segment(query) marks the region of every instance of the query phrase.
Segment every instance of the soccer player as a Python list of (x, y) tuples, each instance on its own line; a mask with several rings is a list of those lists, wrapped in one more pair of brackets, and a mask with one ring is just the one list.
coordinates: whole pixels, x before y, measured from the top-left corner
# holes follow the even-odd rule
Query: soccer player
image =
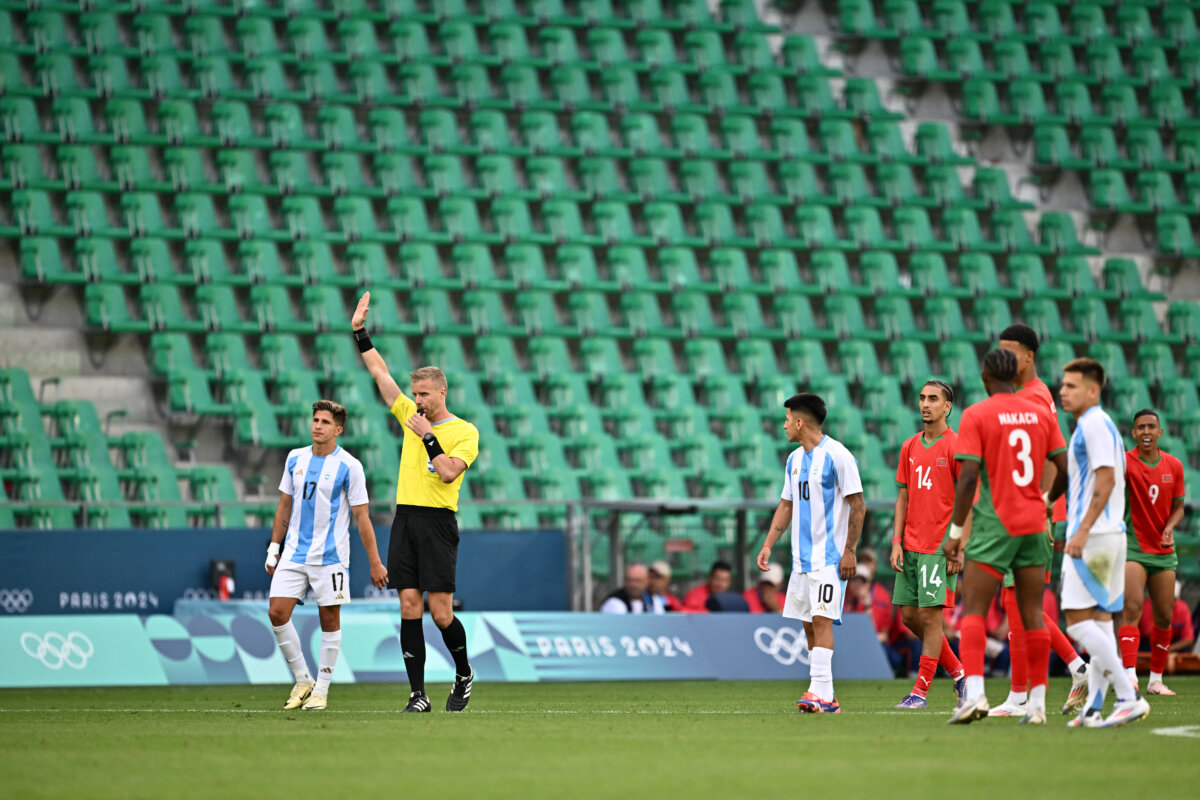
[(832, 681), (833, 626), (840, 623), (846, 582), (857, 570), (856, 550), (865, 516), (865, 504), (857, 462), (844, 445), (824, 434), (821, 427), (828, 413), (824, 401), (813, 393), (800, 393), (786, 400), (784, 428), (788, 441), (799, 445), (787, 459), (781, 498), (764, 543), (757, 558), (757, 567), (765, 573), (770, 567), (771, 549), (790, 525), (792, 536), (793, 567), (782, 616), (802, 620), (811, 651), (810, 686), (796, 705), (801, 712), (840, 713)]
[(455, 664), (456, 676), (445, 710), (462, 711), (469, 701), (474, 675), (468, 659), (465, 628), (452, 612), (459, 533), (455, 514), (464, 474), (478, 454), (478, 431), (472, 424), (451, 414), (445, 406), (447, 383), (443, 370), (429, 365), (410, 372), (412, 399), (404, 395), (391, 375), (381, 354), (374, 348), (364, 324), (369, 310), (369, 291), (362, 296), (352, 318), (354, 337), (364, 362), (393, 416), (405, 426), (396, 494), (397, 507), (390, 538), (388, 555), (389, 587), (398, 590), (401, 606), (401, 645), (411, 692), (405, 712), (430, 712), (431, 705), (423, 685), (426, 653), (422, 619), (424, 610), (423, 594), (427, 592), (430, 613)]
[(1179, 459), (1159, 449), (1158, 442), (1163, 433), (1158, 414), (1154, 409), (1142, 409), (1134, 414), (1132, 430), (1136, 446), (1125, 454), (1126, 476), (1126, 516), (1127, 550), (1125, 599), (1122, 625), (1118, 633), (1124, 666), (1132, 682), (1137, 686), (1136, 667), (1145, 594), (1148, 587), (1154, 624), (1151, 634), (1151, 667), (1146, 695), (1176, 695), (1162, 682), (1171, 644), (1171, 623), (1175, 602), (1175, 584), (1177, 557), (1174, 551), (1174, 531), (1184, 517), (1184, 468)]
[(965, 548), (964, 603), (959, 649), (966, 674), (966, 699), (958, 704), (949, 722), (965, 724), (988, 716), (989, 707), (984, 692), (983, 666), (986, 635), (984, 616), (1006, 570), (1013, 571), (1020, 614), (1025, 624), (1033, 685), (1023, 723), (1044, 724), (1050, 640), (1043, 617), (1042, 598), (1046, 570), (1053, 550), (1046, 532), (1047, 504), (1039, 486), (1044, 462), (1054, 459), (1060, 472), (1050, 493), (1050, 500), (1061, 494), (1066, 481), (1065, 443), (1053, 415), (1043, 406), (1013, 393), (1018, 361), (1010, 351), (996, 348), (984, 356), (981, 376), (989, 397), (964, 411), (957, 438), (955, 458), (962, 461), (956, 490), (952, 524), (943, 549), (949, 563), (960, 562), (964, 544), (963, 527), (977, 490), (971, 534)]
[[(1011, 673), (1010, 693), (1004, 703), (990, 710), (990, 716), (1024, 716), (1029, 684), (1025, 631), (1017, 605), (1012, 575), (1006, 572), (1001, 593), (1001, 602), (1009, 621), (1009, 642)], [(1018, 368), (1016, 383), (1017, 392), (1050, 410), (1057, 417), (1057, 410), (1051, 391), (1036, 373), (1036, 356), (1040, 342), (1036, 332), (1025, 324), (1013, 324), (1000, 333), (997, 347), (1011, 351), (1017, 358)], [(1050, 632), (1052, 649), (1067, 666), (1073, 685), (1061, 712), (1067, 714), (1081, 707), (1087, 694), (1087, 664), (1078, 654), (1055, 620), (1045, 617), (1046, 629)], [(1066, 511), (1065, 496), (1055, 502), (1052, 517), (1056, 538), (1064, 538)], [(1056, 466), (1051, 462), (1045, 465), (1041, 486), (1043, 492), (1048, 492), (1056, 474)], [(1051, 581), (1049, 568), (1046, 574), (1046, 583)]]
[[(349, 602), (349, 524), (352, 515), (370, 562), (371, 583), (381, 589), (386, 585), (388, 574), (380, 559), (370, 518), (364, 472), (360, 462), (338, 445), (337, 439), (344, 429), (347, 412), (342, 406), (326, 399), (312, 404), (311, 446), (290, 451), (279, 488), (281, 495), (276, 511), (265, 566), (271, 581), (268, 612), (278, 644), (296, 680), (284, 709), (325, 710), (330, 682), (340, 650), (340, 605)], [(322, 633), (317, 680), (313, 680), (306, 666), (299, 636), (291, 620), (294, 607), (310, 587), (315, 594)]]
[(947, 423), (955, 401), (952, 388), (941, 380), (930, 380), (923, 385), (919, 394), (919, 410), (926, 430), (913, 436), (902, 445), (896, 479), (898, 487), (890, 561), (896, 572), (892, 603), (899, 608), (902, 622), (923, 641), (918, 675), (911, 691), (895, 708), (902, 709), (922, 709), (927, 707), (927, 693), (940, 663), (955, 681), (959, 701), (966, 686), (962, 666), (943, 633), (942, 608), (954, 608), (956, 575), (948, 572), (941, 546), (950, 523), (959, 464), (954, 458), (956, 434)]
[[(1087, 649), (1092, 659), (1088, 698), (1080, 715), (1068, 724), (1072, 727), (1115, 727), (1146, 717), (1150, 709), (1123, 669), (1112, 627), (1112, 615), (1124, 609), (1126, 545), (1125, 526), (1125, 456), (1121, 434), (1099, 403), (1106, 372), (1094, 359), (1078, 358), (1065, 365), (1060, 395), (1064, 408), (1077, 419), (1069, 450), (1068, 526), (1061, 592), (1070, 635)], [(1117, 697), (1117, 705), (1108, 719), (1101, 719), (1101, 709), (1110, 683)]]

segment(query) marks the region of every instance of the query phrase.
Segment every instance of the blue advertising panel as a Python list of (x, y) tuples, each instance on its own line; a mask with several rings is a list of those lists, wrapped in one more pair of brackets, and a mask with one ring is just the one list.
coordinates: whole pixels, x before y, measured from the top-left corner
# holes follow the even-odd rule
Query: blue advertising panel
[[(211, 560), (224, 559), (236, 562), (236, 599), (266, 599), (270, 581), (263, 567), (270, 532), (260, 529), (202, 529), (198, 530), (58, 531), (0, 531), (7, 558), (0, 560), (0, 617), (54, 614), (172, 614), (178, 600), (216, 598), (210, 582)], [(463, 532), (460, 544), (458, 569), (459, 597), (466, 608), (479, 611), (507, 609), (565, 611), (569, 606), (566, 572), (566, 542), (562, 531), (506, 532)], [(396, 596), (370, 587), (368, 561), (356, 531), (351, 533), (351, 597)], [(377, 545), (385, 561), (391, 531), (377, 529)]]
[[(724, 680), (807, 679), (809, 652), (800, 624), (773, 615), (751, 614), (674, 615), (663, 616), (491, 612), (460, 614), (467, 633), (472, 665), (483, 682), (718, 679)], [(184, 604), (180, 615), (53, 615), (0, 619), (0, 686), (164, 685), (169, 684), (287, 684), (293, 679), (271, 633), (264, 602)], [(336, 682), (406, 682), (399, 640), (400, 614), (393, 604), (359, 603), (348, 606), (342, 616), (342, 653), (337, 666)], [(867, 615), (850, 614), (835, 634), (834, 677), (887, 679), (891, 674)], [(450, 682), (454, 667), (434, 623), (425, 617), (428, 682)], [(315, 606), (299, 607), (294, 617), (308, 661), (313, 664), (321, 641)]]

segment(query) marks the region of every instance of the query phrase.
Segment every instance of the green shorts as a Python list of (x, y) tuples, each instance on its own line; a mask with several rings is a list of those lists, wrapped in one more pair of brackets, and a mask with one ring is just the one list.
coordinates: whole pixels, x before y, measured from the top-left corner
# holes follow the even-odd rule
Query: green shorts
[(958, 576), (946, 574), (946, 557), (940, 553), (928, 554), (905, 550), (903, 554), (903, 567), (895, 576), (893, 596), (893, 604), (899, 606), (934, 607), (952, 606), (954, 602), (954, 593)]
[(1045, 569), (1049, 567), (1054, 549), (1045, 533), (1037, 533), (1024, 536), (992, 535), (972, 536), (968, 542), (965, 554), (967, 558), (977, 563), (990, 567), (998, 573), (1004, 573), (1035, 566)]
[(1147, 573), (1147, 577), (1151, 577), (1163, 571), (1177, 571), (1178, 559), (1176, 552), (1164, 554), (1148, 554), (1130, 547), (1127, 551), (1126, 561), (1140, 563)]

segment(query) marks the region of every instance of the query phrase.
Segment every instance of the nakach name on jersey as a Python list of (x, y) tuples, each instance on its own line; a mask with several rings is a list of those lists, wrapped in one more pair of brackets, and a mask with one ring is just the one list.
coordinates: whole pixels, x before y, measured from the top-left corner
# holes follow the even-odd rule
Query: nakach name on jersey
[(1098, 534), (1102, 533), (1125, 532), (1125, 457), (1122, 437), (1112, 420), (1100, 406), (1093, 406), (1085, 411), (1078, 419), (1070, 441), (1068, 471), (1068, 506), (1067, 539), (1071, 538), (1077, 531), (1093, 500), (1097, 470), (1106, 467), (1113, 469), (1114, 486), (1103, 509), (1092, 525), (1090, 533)]
[(324, 566), (339, 564), (349, 567), (349, 526), (352, 508), (369, 503), (363, 467), (360, 462), (341, 447), (324, 457), (315, 456), (311, 446), (289, 451), (279, 490), (293, 497), (292, 511), (281, 559), (285, 562)]
[(1055, 419), (1043, 405), (1014, 394), (996, 394), (966, 409), (963, 415), (957, 436), (955, 459), (981, 461), (981, 478), (973, 525), (974, 532), (1020, 536), (1046, 532), (1046, 518), (1040, 485), (1044, 462), (1048, 457), (1066, 449), (1066, 444)]
[(800, 446), (787, 459), (785, 477), (781, 498), (793, 502), (792, 530), (793, 571), (800, 574), (810, 573), (829, 565), (838, 565), (844, 550), (848, 532), (849, 508), (846, 497), (863, 492), (856, 460), (842, 444), (826, 435), (816, 447), (807, 452)]
[[(444, 483), (431, 463), (421, 438), (404, 426), (403, 445), (397, 482), (396, 505), (410, 505), (457, 510), (460, 489), (466, 472), (461, 473), (452, 483)], [(479, 432), (473, 424), (453, 416), (432, 424), (433, 432), (446, 455), (453, 458), (460, 458), (469, 468), (478, 455)], [(418, 412), (413, 400), (401, 393), (391, 408), (391, 414), (402, 423)]]
[(948, 430), (932, 443), (926, 441), (923, 432), (913, 436), (902, 445), (896, 479), (898, 485), (908, 490), (908, 503), (902, 545), (905, 551), (929, 554), (938, 552), (951, 521), (956, 483), (960, 464), (954, 457), (957, 435), (952, 429)]
[(1165, 555), (1173, 552), (1175, 548), (1161, 546), (1161, 536), (1175, 500), (1185, 497), (1184, 469), (1180, 460), (1160, 450), (1158, 459), (1153, 462), (1142, 461), (1136, 448), (1126, 452), (1126, 520), (1129, 550), (1154, 555)]
[[(1017, 388), (1017, 394), (1038, 403), (1047, 408), (1057, 417), (1057, 408), (1051, 392), (1045, 383), (1039, 378), (1035, 378)], [(1064, 494), (1054, 503), (1052, 520), (1056, 523), (1065, 521), (1067, 517), (1066, 495)]]

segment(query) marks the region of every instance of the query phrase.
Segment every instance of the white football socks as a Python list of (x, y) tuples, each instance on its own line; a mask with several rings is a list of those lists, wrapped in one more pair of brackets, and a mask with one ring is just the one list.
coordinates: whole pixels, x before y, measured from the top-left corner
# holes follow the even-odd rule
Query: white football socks
[(294, 675), (296, 682), (313, 682), (309, 673), (305, 662), (298, 633), (290, 619), (284, 625), (272, 628), (281, 651)]
[(1028, 707), (1030, 710), (1037, 709), (1045, 710), (1046, 683), (1031, 687), (1028, 696)]
[[(1106, 684), (1112, 684), (1118, 701), (1122, 702), (1134, 699), (1135, 690), (1126, 673), (1117, 646), (1115, 637), (1111, 630), (1106, 631), (1094, 620), (1084, 620), (1068, 627), (1068, 634), (1077, 641), (1081, 642), (1092, 658), (1092, 675), (1100, 674)], [(1092, 691), (1093, 685), (1089, 679), (1089, 690)], [(1095, 702), (1094, 692), (1091, 701)], [(1103, 694), (1099, 700), (1103, 703)]]
[(817, 647), (811, 650), (810, 671), (810, 684), (809, 691), (825, 702), (832, 702), (834, 698), (834, 692), (832, 676), (832, 649)]
[(327, 695), (330, 683), (339, 654), (342, 635), (340, 630), (331, 632), (322, 632), (321, 648), (317, 680), (313, 692), (319, 695)]
[(981, 675), (966, 675), (966, 695), (969, 701), (974, 701), (984, 694), (984, 677)]
[(1068, 665), (1069, 674), (1074, 675), (1078, 673), (1086, 666), (1086, 662), (1078, 655)]

